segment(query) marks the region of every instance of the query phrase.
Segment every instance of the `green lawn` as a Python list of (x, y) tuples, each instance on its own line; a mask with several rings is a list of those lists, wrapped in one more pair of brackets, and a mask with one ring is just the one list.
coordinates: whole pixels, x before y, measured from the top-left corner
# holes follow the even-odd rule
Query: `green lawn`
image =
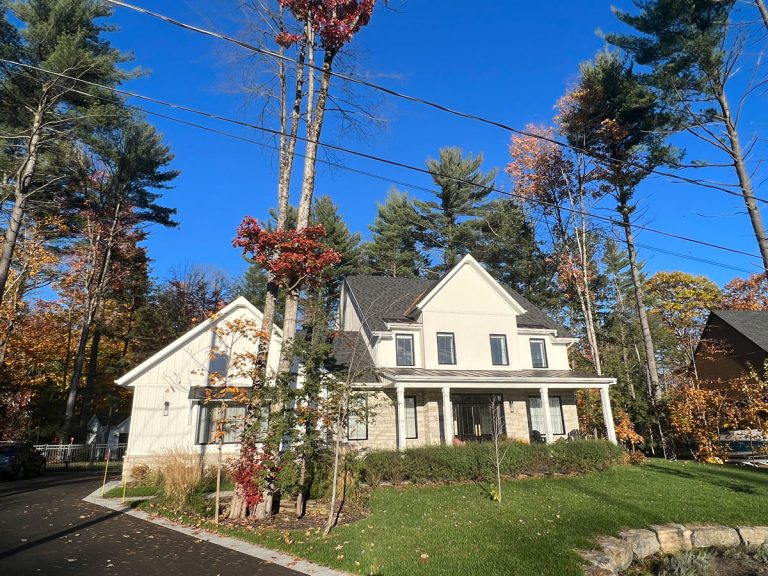
[(574, 550), (591, 546), (594, 536), (616, 533), (622, 528), (669, 522), (717, 522), (730, 525), (767, 523), (768, 519), (768, 474), (758, 470), (703, 465), (693, 462), (650, 461), (643, 466), (623, 467), (581, 478), (535, 479), (505, 483), (502, 504), (491, 501), (483, 485), (460, 485), (403, 489), (383, 488), (372, 493), (370, 516), (356, 524), (337, 528), (328, 539), (313, 533), (296, 532), (289, 538), (274, 532), (227, 532), (322, 564), (361, 574), (400, 575), (581, 575), (581, 563)]
[[(150, 486), (127, 486), (125, 492), (125, 497), (133, 497), (154, 496), (160, 491), (160, 487)], [(121, 485), (107, 491), (104, 495), (105, 498), (122, 498), (123, 494), (123, 486)]]

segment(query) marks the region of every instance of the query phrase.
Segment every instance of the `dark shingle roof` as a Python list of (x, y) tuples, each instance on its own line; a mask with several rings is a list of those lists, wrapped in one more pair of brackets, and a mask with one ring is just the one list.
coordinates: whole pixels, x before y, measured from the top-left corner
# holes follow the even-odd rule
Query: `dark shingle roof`
[[(397, 278), (378, 276), (352, 276), (345, 279), (349, 289), (359, 308), (359, 312), (367, 321), (369, 328), (373, 331), (386, 331), (386, 321), (397, 321), (404, 322), (413, 321), (406, 314), (421, 297), (434, 287), (440, 281), (421, 278)], [(502, 284), (505, 290), (527, 311), (516, 319), (519, 327), (555, 329), (559, 337), (571, 337), (569, 331), (552, 320), (542, 311), (515, 290)]]
[(713, 310), (711, 313), (732, 327), (755, 344), (768, 353), (768, 311), (722, 310)]
[(328, 362), (328, 368), (334, 371), (348, 371), (355, 382), (377, 382), (376, 368), (367, 346), (365, 337), (359, 332), (346, 331), (335, 334), (332, 343), (332, 353)]

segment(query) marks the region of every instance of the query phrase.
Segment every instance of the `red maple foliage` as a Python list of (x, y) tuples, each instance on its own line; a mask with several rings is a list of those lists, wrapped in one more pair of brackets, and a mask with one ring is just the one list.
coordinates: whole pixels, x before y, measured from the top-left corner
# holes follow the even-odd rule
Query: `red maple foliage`
[[(310, 15), (315, 32), (320, 38), (324, 49), (333, 52), (338, 52), (359, 30), (369, 22), (375, 5), (376, 0), (280, 0), (280, 4), (290, 10), (298, 21), (306, 21)], [(294, 42), (301, 38), (281, 33), (276, 41), (287, 48), (286, 42), (290, 44), (291, 36)]]
[(341, 255), (323, 244), (326, 233), (322, 225), (305, 227), (299, 230), (291, 229), (282, 229), (273, 231), (265, 230), (254, 217), (246, 216), (237, 229), (237, 236), (233, 242), (233, 246), (242, 248), (245, 253), (272, 275), (276, 284), (294, 289), (302, 282), (316, 285), (322, 282), (324, 270), (337, 264), (341, 261)]

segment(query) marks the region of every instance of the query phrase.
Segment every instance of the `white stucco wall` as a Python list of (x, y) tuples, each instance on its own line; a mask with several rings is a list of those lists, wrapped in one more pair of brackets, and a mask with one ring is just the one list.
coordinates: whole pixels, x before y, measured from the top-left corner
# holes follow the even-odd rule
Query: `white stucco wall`
[[(529, 338), (545, 338), (549, 369), (569, 370), (568, 342), (558, 341), (553, 331), (518, 328), (517, 321), (519, 307), (510, 302), (504, 290), (471, 264), (465, 264), (427, 302), (413, 324), (391, 324), (389, 332), (378, 334), (373, 345), (373, 359), (379, 367), (396, 367), (395, 334), (413, 334), (415, 367), (433, 369), (496, 370), (519, 370), (532, 368)], [(456, 353), (456, 365), (438, 364), (437, 337), (438, 332), (453, 333)], [(500, 366), (492, 364), (490, 334), (506, 335), (509, 366)], [(345, 330), (360, 324), (352, 307), (343, 308)]]

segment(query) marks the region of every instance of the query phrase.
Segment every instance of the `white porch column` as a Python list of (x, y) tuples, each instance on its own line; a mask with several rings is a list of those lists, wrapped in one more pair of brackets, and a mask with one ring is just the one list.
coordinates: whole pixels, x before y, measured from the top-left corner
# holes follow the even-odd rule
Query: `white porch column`
[(403, 384), (397, 384), (396, 388), (397, 402), (396, 411), (397, 433), (397, 448), (401, 451), (405, 450), (406, 446), (406, 426), (405, 407), (404, 388)]
[(547, 444), (554, 442), (551, 423), (551, 412), (549, 403), (548, 388), (543, 386), (540, 390), (540, 394), (541, 400), (545, 423), (545, 434)]
[(450, 387), (444, 386), (442, 389), (442, 400), (443, 422), (443, 429), (444, 443), (447, 445), (452, 445), (453, 439), (453, 420), (452, 407), (450, 397)]
[(604, 386), (600, 388), (601, 396), (601, 402), (604, 421), (605, 422), (608, 439), (615, 444), (617, 443), (614, 422), (613, 418), (608, 386)]

